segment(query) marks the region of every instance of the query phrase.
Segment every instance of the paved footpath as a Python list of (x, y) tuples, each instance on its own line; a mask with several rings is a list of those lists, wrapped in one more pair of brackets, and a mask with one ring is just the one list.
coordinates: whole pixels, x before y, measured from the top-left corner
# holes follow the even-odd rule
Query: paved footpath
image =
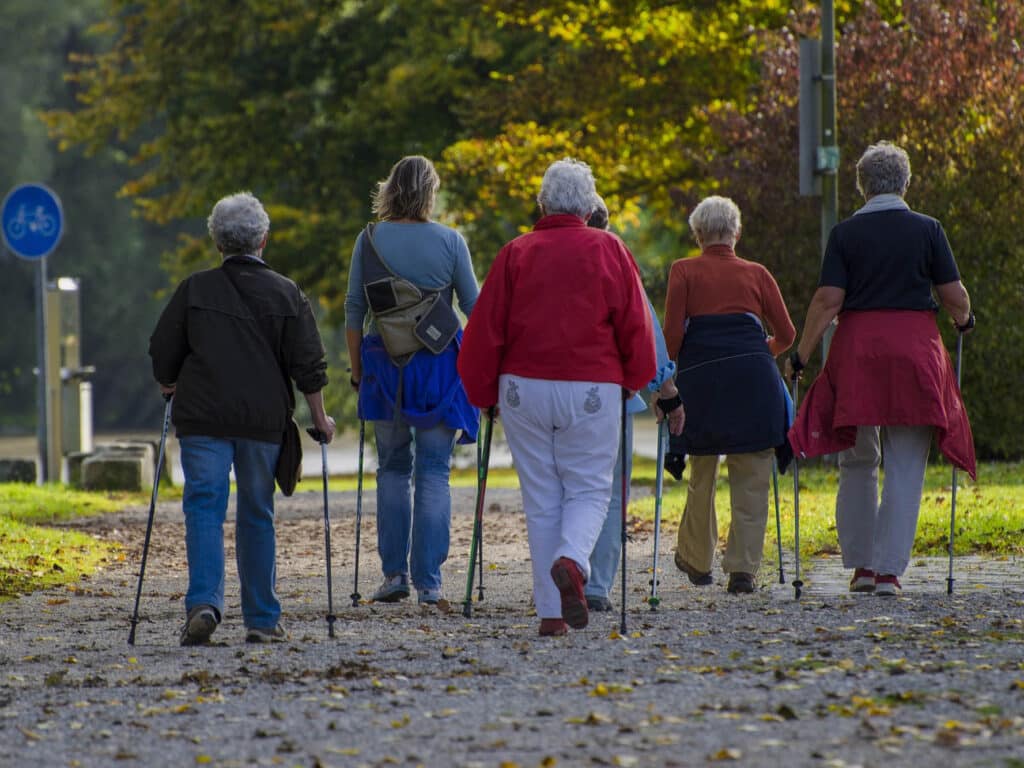
[[(461, 610), (473, 502), (471, 490), (457, 490), (451, 559), (445, 568), (451, 612), (405, 604), (352, 606), (354, 499), (351, 493), (332, 494), (336, 638), (326, 636), (322, 507), (317, 493), (279, 501), (279, 588), (292, 641), (270, 647), (242, 643), (236, 578), (229, 567), (227, 614), (210, 647), (182, 649), (176, 643), (185, 581), (180, 509), (174, 504), (159, 505), (135, 648), (125, 645), (147, 510), (135, 509), (78, 524), (96, 535), (126, 544), (128, 559), (71, 588), (40, 592), (0, 605), (0, 766), (608, 766), (1024, 766), (1024, 564), (1020, 560), (958, 559), (955, 595), (946, 595), (946, 560), (916, 560), (904, 578), (905, 595), (890, 599), (845, 592), (846, 575), (834, 558), (808, 562), (802, 598), (778, 581), (774, 563), (765, 565), (756, 595), (727, 596), (721, 577), (712, 588), (692, 588), (671, 565), (671, 531), (661, 537), (661, 606), (654, 612), (645, 604), (652, 560), (651, 530), (638, 527), (629, 548), (627, 631), (619, 633), (619, 614), (592, 614), (590, 627), (564, 638), (540, 639), (530, 603), (529, 564), (518, 492), (497, 490), (489, 494), (485, 539), (484, 598), (466, 619)], [(372, 498), (365, 503), (360, 591), (368, 595), (379, 578)]]

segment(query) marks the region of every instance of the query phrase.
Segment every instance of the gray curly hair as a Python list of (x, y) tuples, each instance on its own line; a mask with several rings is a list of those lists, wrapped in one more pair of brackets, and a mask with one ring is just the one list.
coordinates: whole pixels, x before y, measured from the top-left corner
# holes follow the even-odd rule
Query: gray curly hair
[(264, 239), (269, 231), (270, 219), (261, 202), (249, 192), (240, 192), (222, 198), (215, 204), (207, 221), (209, 234), (219, 251), (226, 257), (234, 255), (254, 254), (259, 251)]
[(868, 146), (856, 166), (856, 181), (857, 189), (866, 199), (881, 194), (896, 194), (902, 196), (906, 193), (911, 177), (910, 161), (907, 152), (899, 146), (887, 141), (883, 141)]
[(720, 196), (710, 196), (705, 198), (694, 208), (688, 219), (689, 227), (699, 242), (706, 245), (724, 242), (730, 239), (734, 240), (740, 236), (742, 224), (740, 209), (731, 198)]
[(594, 178), (589, 165), (584, 162), (568, 158), (551, 163), (545, 172), (537, 200), (547, 215), (561, 213), (574, 215), (584, 219), (590, 216), (595, 207), (596, 189)]

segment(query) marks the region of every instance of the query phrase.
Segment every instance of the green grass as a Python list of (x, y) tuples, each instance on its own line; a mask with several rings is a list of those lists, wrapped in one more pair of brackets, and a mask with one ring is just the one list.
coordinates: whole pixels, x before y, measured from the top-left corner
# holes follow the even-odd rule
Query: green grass
[[(974, 553), (992, 555), (1024, 554), (1024, 463), (981, 463), (976, 484), (964, 472), (958, 472), (955, 552), (960, 554)], [(839, 553), (833, 510), (839, 475), (836, 468), (808, 465), (800, 467), (800, 523), (801, 553), (806, 555)], [(914, 555), (945, 555), (949, 535), (952, 471), (948, 464), (935, 464), (928, 467), (914, 549)], [(661, 517), (669, 526), (662, 531), (673, 534), (685, 503), (685, 483), (688, 472), (680, 483), (666, 473)], [(791, 547), (793, 540), (793, 474), (779, 475), (780, 516), (782, 521), (783, 545)], [(715, 503), (720, 533), (724, 540), (730, 519), (727, 468), (721, 466)], [(633, 486), (655, 486), (655, 465), (653, 461), (638, 459), (634, 469)], [(765, 549), (766, 556), (776, 556), (776, 535), (774, 497), (770, 494)], [(630, 513), (645, 519), (654, 520), (655, 499), (651, 496), (630, 503)]]
[(100, 493), (78, 491), (56, 484), (41, 486), (21, 484), (1, 484), (0, 489), (0, 601), (32, 590), (77, 582), (83, 575), (91, 573), (102, 563), (123, 557), (116, 546), (96, 539), (84, 533), (50, 526), (77, 517), (115, 511), (132, 504), (148, 501), (148, 494)]
[[(84, 492), (57, 485), (0, 484), (0, 601), (34, 589), (73, 583), (106, 561), (124, 557), (117, 547), (76, 531), (53, 526), (79, 516), (101, 514), (136, 504), (148, 504), (149, 494)], [(977, 484), (964, 473), (958, 473), (956, 554), (1024, 555), (1024, 463), (982, 463)], [(807, 465), (800, 469), (801, 551), (804, 556), (839, 552), (833, 516), (838, 473), (835, 468)], [(918, 555), (944, 555), (949, 529), (951, 469), (943, 463), (928, 468), (914, 553)], [(673, 535), (685, 502), (685, 485), (666, 475), (662, 511), (664, 535)], [(784, 546), (793, 546), (792, 475), (779, 476), (780, 504)], [(716, 498), (720, 534), (726, 535), (730, 516), (727, 468), (721, 468)], [(652, 459), (635, 459), (633, 486), (655, 488), (655, 465)], [(513, 469), (494, 468), (488, 474), (488, 488), (518, 488), (518, 479)], [(655, 502), (652, 495), (630, 503), (629, 514), (653, 521)], [(774, 503), (770, 496), (765, 557), (775, 557)], [(453, 487), (475, 487), (477, 479), (474, 469), (452, 471)], [(331, 491), (356, 490), (356, 476), (337, 476), (330, 479)], [(303, 479), (298, 491), (321, 491), (320, 476)], [(161, 488), (160, 500), (180, 498), (181, 488)], [(376, 485), (373, 472), (364, 476), (364, 491), (373, 491)]]

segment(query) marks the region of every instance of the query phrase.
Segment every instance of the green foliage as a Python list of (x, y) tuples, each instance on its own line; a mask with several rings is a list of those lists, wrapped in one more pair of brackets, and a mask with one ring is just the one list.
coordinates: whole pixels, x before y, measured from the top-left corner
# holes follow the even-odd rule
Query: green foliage
[[(60, 195), (67, 225), (60, 247), (46, 260), (49, 277), (68, 275), (81, 278), (82, 312), (82, 363), (98, 368), (94, 381), (95, 423), (101, 429), (145, 426), (158, 422), (159, 400), (140, 396), (153, 393), (145, 346), (158, 309), (153, 294), (166, 283), (156, 256), (168, 236), (132, 218), (130, 203), (115, 196), (129, 174), (113, 150), (103, 147), (94, 158), (86, 159), (80, 149), (58, 154), (36, 114), (39, 109), (69, 108), (74, 102), (73, 91), (62, 79), (67, 58), (102, 42), (83, 38), (83, 28), (101, 15), (106, 4), (100, 0), (86, 2), (9, 0), (0, 14), (0, 68), (4, 73), (4, 88), (0, 90), (0, 143), (5, 149), (0, 165), (0, 195), (18, 183), (44, 181)], [(4, 431), (29, 433), (35, 424), (36, 352), (35, 344), (36, 264), (16, 259), (6, 252), (0, 253), (0, 299), (5, 327), (20, 330), (0, 336), (0, 418)]]
[[(531, 225), (541, 173), (550, 160), (570, 154), (591, 162), (616, 228), (635, 250), (657, 306), (669, 263), (691, 251), (684, 212), (709, 192), (727, 194), (740, 202), (745, 222), (741, 255), (764, 263), (777, 275), (794, 319), (801, 322), (820, 262), (819, 202), (796, 197), (797, 37), (816, 33), (818, 4), (787, 0), (658, 3), (515, 0), (404, 0), (243, 0), (223, 14), (202, 3), (111, 0), (112, 14), (93, 31), (111, 47), (73, 58), (78, 104), (49, 110), (45, 120), (62, 146), (125, 157), (134, 175), (120, 188), (146, 220), (161, 226), (198, 221), (221, 194), (249, 187), (267, 203), (273, 223), (267, 258), (321, 301), (327, 323), (340, 324), (350, 246), (369, 213), (369, 191), (398, 157), (417, 151), (437, 159), (443, 177), (441, 218), (465, 230), (481, 276), (501, 244)], [(1012, 388), (1024, 370), (1022, 202), (1018, 179), (1024, 154), (1022, 6), (1008, 0), (886, 0), (837, 2), (842, 215), (857, 209), (852, 166), (866, 144), (884, 137), (906, 145), (916, 172), (908, 200), (915, 208), (943, 220), (978, 310), (979, 328), (968, 341), (964, 387), (982, 456), (1024, 456), (1024, 409)], [(200, 228), (193, 226), (163, 263), (176, 278), (217, 260)], [(351, 415), (340, 337), (331, 343), (332, 387), (327, 399)]]
[[(1018, 183), (1024, 156), (1024, 111), (1019, 107), (1024, 87), (1024, 53), (1019, 44), (1024, 27), (1024, 10), (1019, 3), (954, 0), (938, 3), (922, 0), (904, 3), (901, 15), (885, 14), (869, 5), (843, 25), (837, 59), (841, 150), (840, 211), (844, 218), (864, 203), (855, 190), (855, 165), (864, 147), (883, 138), (893, 140), (908, 149), (914, 176), (906, 198), (913, 208), (943, 221), (979, 319), (978, 330), (965, 339), (963, 388), (979, 455), (995, 458), (1018, 458), (1024, 455), (1024, 407), (1014, 389), (1024, 375), (1024, 295), (1019, 288), (1024, 280), (1024, 192)], [(751, 105), (731, 105), (715, 117), (713, 128), (725, 145), (708, 169), (743, 209), (745, 224), (740, 254), (763, 262), (773, 271), (798, 325), (814, 289), (819, 261), (817, 199), (796, 197), (798, 34), (813, 33), (816, 16), (804, 15), (790, 28), (769, 35), (762, 68), (765, 77)], [(944, 316), (939, 318), (950, 350), (955, 334)]]

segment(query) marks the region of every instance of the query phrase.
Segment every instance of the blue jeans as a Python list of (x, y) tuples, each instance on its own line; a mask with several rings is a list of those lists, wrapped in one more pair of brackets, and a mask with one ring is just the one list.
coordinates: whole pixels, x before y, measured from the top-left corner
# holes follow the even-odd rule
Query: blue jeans
[[(585, 595), (608, 598), (612, 589), (621, 558), (622, 506), (622, 481), (623, 453), (621, 443), (613, 474), (612, 492), (606, 518), (590, 558), (590, 578), (585, 585)], [(632, 466), (633, 418), (630, 414), (626, 419), (626, 432), (624, 441), (627, 448), (626, 455), (626, 479), (627, 487), (630, 481)]]
[(230, 489), (229, 472), (234, 464), (236, 480), (236, 561), (240, 584), (242, 616), (246, 628), (274, 628), (278, 622), (281, 610), (275, 590), (276, 572), (276, 548), (274, 522), (274, 471), (280, 449), (280, 444), (245, 439), (186, 436), (179, 439), (181, 461), (185, 479), (183, 498), (189, 578), (188, 591), (185, 598), (186, 611), (203, 604), (211, 605), (222, 616), (224, 603), (224, 552), (223, 531)]
[(451, 498), (449, 484), (450, 462), (457, 431), (440, 425), (430, 429), (412, 429), (402, 420), (374, 421), (379, 468), (377, 472), (377, 508), (378, 548), (385, 577), (411, 574), (413, 585), (419, 590), (439, 590), (441, 586), (441, 565), (447, 560), (450, 538)]

